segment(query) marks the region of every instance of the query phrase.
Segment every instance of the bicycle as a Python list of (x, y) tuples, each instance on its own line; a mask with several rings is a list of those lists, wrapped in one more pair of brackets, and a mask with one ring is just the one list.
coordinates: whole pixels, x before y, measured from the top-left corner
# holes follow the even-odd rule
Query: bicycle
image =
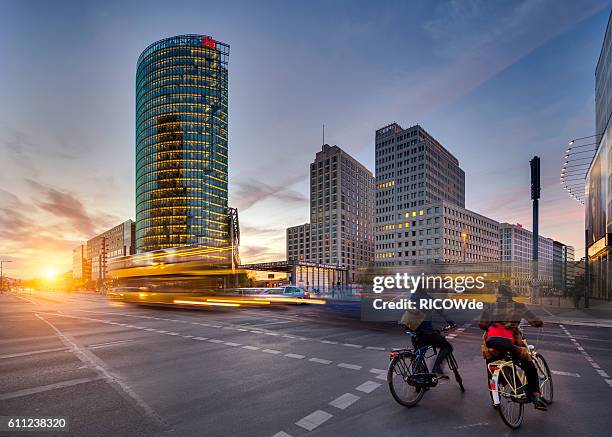
[[(488, 375), (492, 375), (489, 382), (489, 388), (494, 408), (497, 409), (504, 423), (512, 429), (517, 429), (522, 424), (524, 413), (524, 404), (532, 402), (527, 392), (527, 383), (525, 373), (514, 361), (508, 352), (500, 359), (487, 364)], [(536, 350), (535, 346), (527, 344), (523, 339), (523, 344), (527, 347), (538, 372), (539, 383), (541, 396), (545, 403), (550, 405), (553, 401), (553, 383), (551, 373), (547, 363), (543, 356)]]
[[(411, 407), (417, 404), (422, 398), (427, 390), (436, 386), (440, 378), (429, 371), (426, 360), (437, 355), (437, 350), (435, 346), (429, 345), (418, 346), (415, 332), (407, 330), (406, 334), (410, 335), (413, 349), (394, 349), (390, 354), (390, 362), (387, 374), (387, 380), (391, 394), (397, 403), (406, 407)], [(461, 391), (465, 391), (455, 358), (452, 352), (447, 357), (448, 366), (453, 372)], [(446, 332), (450, 329), (446, 327), (441, 332)]]

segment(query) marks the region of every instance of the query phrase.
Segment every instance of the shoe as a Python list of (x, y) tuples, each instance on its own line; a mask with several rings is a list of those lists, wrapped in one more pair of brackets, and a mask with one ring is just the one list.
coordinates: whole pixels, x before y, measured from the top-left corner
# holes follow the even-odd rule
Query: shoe
[(546, 404), (539, 394), (534, 394), (532, 397), (532, 401), (534, 405), (535, 409), (542, 411), (547, 411), (547, 407)]

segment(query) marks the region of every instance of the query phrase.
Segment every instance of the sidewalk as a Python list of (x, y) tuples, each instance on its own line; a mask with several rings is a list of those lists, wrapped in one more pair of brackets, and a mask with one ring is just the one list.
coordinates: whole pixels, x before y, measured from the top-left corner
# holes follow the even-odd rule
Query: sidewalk
[(544, 321), (581, 326), (612, 327), (612, 302), (608, 301), (603, 301), (591, 298), (589, 304), (589, 308), (584, 308), (584, 299), (579, 302), (580, 308), (575, 308), (573, 299), (569, 298), (554, 297), (542, 297), (540, 305), (528, 304), (535, 311), (541, 310), (544, 314), (541, 314)]

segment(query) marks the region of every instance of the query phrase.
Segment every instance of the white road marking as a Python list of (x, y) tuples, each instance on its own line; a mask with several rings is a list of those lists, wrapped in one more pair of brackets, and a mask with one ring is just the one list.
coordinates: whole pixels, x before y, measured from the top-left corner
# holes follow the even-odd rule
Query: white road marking
[(274, 437), (293, 437), (293, 436), (283, 431), (281, 431), (271, 436)]
[(232, 347), (236, 347), (241, 346), (241, 344), (232, 342), (225, 342), (224, 344)]
[(596, 369), (597, 373), (599, 373), (602, 377), (606, 378), (610, 378), (610, 377), (604, 370), (600, 369)]
[(612, 387), (612, 379), (606, 379), (606, 381), (605, 379), (606, 383), (608, 383), (609, 386)]
[(215, 339), (210, 339), (207, 341), (213, 343), (218, 344), (223, 343), (223, 340)]
[(281, 351), (269, 349), (263, 349), (262, 352), (276, 355), (281, 353)]
[(555, 370), (551, 370), (551, 373), (556, 374), (554, 375), (568, 376), (580, 378), (581, 377), (580, 374), (576, 373), (561, 371)]
[(351, 393), (345, 393), (339, 397), (329, 403), (329, 405), (337, 408), (343, 410), (345, 409), (361, 398)]
[(303, 355), (289, 353), (284, 355), (286, 356), (286, 357), (298, 359), (303, 359), (306, 357)]
[(249, 350), (256, 351), (254, 350), (259, 350), (260, 348), (260, 347), (245, 345), (247, 346), (242, 346), (242, 348)]
[(176, 336), (180, 335), (179, 333), (175, 332), (169, 332), (166, 334), (172, 336)]
[(599, 369), (601, 368), (597, 363), (593, 362), (591, 362), (591, 364), (594, 368)]
[(355, 348), (363, 348), (363, 346), (361, 345), (348, 343), (344, 343), (343, 346)]
[(208, 340), (208, 338), (206, 337), (193, 337), (194, 340), (203, 341)]
[(320, 342), (326, 344), (330, 344), (335, 345), (339, 343), (336, 341), (325, 340), (321, 340)]
[(381, 386), (381, 384), (373, 381), (367, 381), (354, 389), (365, 393), (370, 393), (376, 389)]
[(326, 421), (330, 419), (333, 415), (322, 410), (318, 410), (301, 419), (297, 422), (295, 424), (300, 427), (306, 429), (307, 431), (311, 431), (319, 426)]
[(182, 337), (187, 338), (192, 338), (195, 336), (191, 335), (182, 335)]
[(387, 372), (387, 370), (373, 368), (369, 370), (370, 373), (379, 374), (386, 374)]
[(387, 350), (383, 347), (378, 347), (368, 346), (364, 349), (373, 350), (384, 351)]
[(323, 364), (329, 364), (333, 361), (324, 359), (316, 358), (311, 358), (307, 361)]
[(51, 323), (37, 313), (36, 316), (52, 328), (63, 343), (67, 346), (76, 357), (102, 377), (108, 384), (125, 398), (131, 399), (133, 406), (138, 410), (161, 426), (167, 429), (168, 425), (161, 416), (140, 397), (137, 393), (132, 390), (130, 386), (115, 375), (106, 367), (106, 364), (90, 351), (81, 348), (73, 341)]
[(375, 378), (377, 379), (386, 381), (387, 379), (387, 375), (385, 374), (380, 374)]
[(78, 385), (95, 381), (104, 379), (100, 375), (95, 377), (74, 379), (53, 384), (41, 386), (29, 389), (25, 389), (9, 393), (0, 394), (0, 400), (7, 400), (27, 396), (58, 389)]
[(363, 366), (351, 364), (345, 363), (340, 363), (336, 366), (355, 370), (360, 370), (362, 367)]
[(62, 348), (55, 348), (38, 350), (18, 353), (8, 354), (4, 355), (0, 355), (0, 359), (7, 359), (20, 357), (24, 357), (32, 355), (62, 351), (67, 351), (68, 349), (64, 347), (60, 347)]
[(94, 349), (106, 347), (116, 345), (127, 343), (132, 341), (134, 340), (128, 339), (124, 340), (120, 340), (107, 342), (103, 343), (93, 344), (88, 345), (86, 346), (90, 349)]

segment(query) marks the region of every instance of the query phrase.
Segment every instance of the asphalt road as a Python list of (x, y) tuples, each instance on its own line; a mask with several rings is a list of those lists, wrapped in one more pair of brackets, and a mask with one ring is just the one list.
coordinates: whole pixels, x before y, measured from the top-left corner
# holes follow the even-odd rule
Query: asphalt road
[(171, 435), (182, 436), (455, 436), (523, 435), (528, 436), (610, 436), (612, 420), (612, 328), (567, 324), (548, 324), (541, 329), (527, 329), (527, 337), (543, 353), (554, 373), (555, 402), (547, 412), (540, 412), (527, 405), (524, 425), (517, 431), (509, 430), (490, 406), (480, 348), (480, 332), (475, 322), (464, 322), (452, 340), (466, 389), (463, 395), (452, 380), (430, 390), (416, 407), (409, 409), (396, 404), (388, 390), (385, 376), (390, 348), (404, 346), (407, 340), (397, 329), (359, 322), (357, 313), (349, 307), (315, 306), (293, 306), (274, 309), (188, 310), (136, 306), (108, 301), (99, 295), (48, 293), (29, 295), (0, 295), (0, 416), (68, 416), (70, 431), (56, 435), (103, 436)]

